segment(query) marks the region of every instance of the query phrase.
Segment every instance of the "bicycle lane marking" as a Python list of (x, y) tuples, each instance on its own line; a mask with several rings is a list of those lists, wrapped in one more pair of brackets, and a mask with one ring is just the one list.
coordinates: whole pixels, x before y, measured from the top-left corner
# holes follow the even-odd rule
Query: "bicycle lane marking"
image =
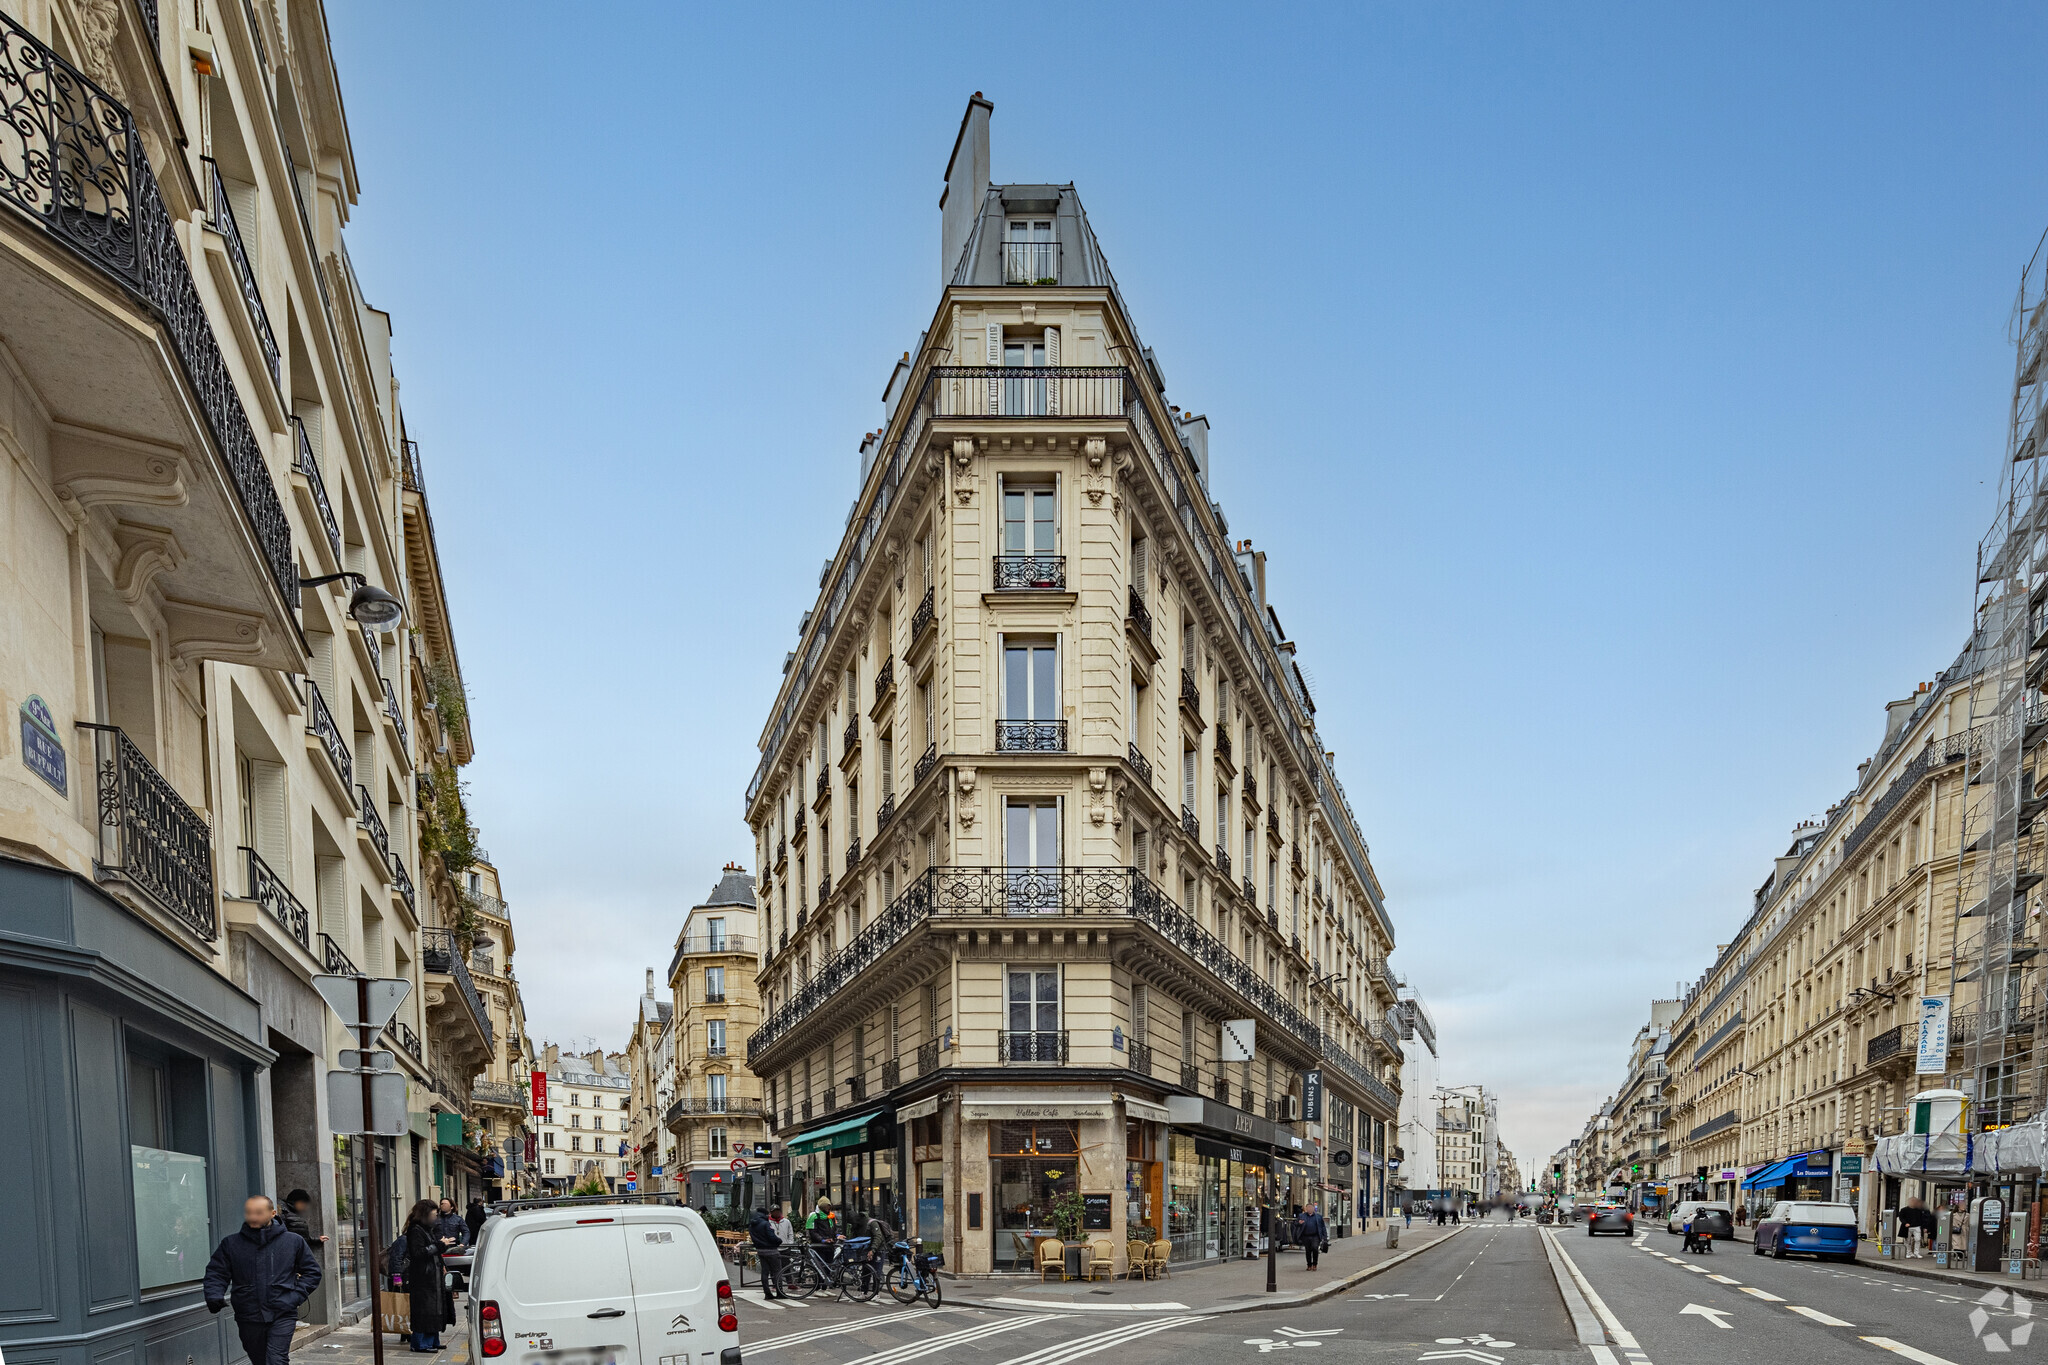
[(1577, 1287), (1616, 1344), (1629, 1351), (1640, 1351), (1640, 1346), (1633, 1334), (1628, 1331), (1596, 1291), (1554, 1234), (1546, 1230), (1544, 1235), (1549, 1237)]

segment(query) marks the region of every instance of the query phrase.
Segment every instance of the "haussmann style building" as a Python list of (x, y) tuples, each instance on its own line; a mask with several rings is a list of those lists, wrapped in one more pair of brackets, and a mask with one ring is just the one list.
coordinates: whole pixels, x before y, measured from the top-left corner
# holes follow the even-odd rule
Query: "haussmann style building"
[(1396, 1142), (1402, 1045), (1383, 891), (1316, 727), (1316, 709), (1265, 585), (1265, 556), (1233, 538), (1209, 488), (1209, 422), (1166, 401), (1162, 365), (1137, 332), (1073, 185), (989, 183), (989, 102), (970, 101), (945, 175), (940, 298), (924, 333), (888, 376), (885, 423), (862, 444), (859, 491), (770, 713), (745, 808), (758, 844), (762, 1020), (746, 1050), (779, 1139), (787, 1194), (900, 1218), (967, 1273), (1030, 1268), (1036, 1245), (1074, 1214), (1123, 1261), (1126, 1237), (1168, 1238), (1179, 1261), (1244, 1255), (1260, 1199), (1324, 1204), (1339, 1235), (1383, 1217)]

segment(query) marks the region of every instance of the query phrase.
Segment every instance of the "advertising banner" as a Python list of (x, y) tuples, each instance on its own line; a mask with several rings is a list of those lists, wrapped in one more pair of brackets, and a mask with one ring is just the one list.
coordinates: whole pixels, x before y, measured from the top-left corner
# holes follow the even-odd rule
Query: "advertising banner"
[(547, 1073), (541, 1070), (533, 1070), (531, 1074), (531, 1104), (532, 1114), (536, 1117), (546, 1118), (549, 1114), (548, 1104)]
[(1944, 1075), (1947, 1070), (1950, 1001), (1947, 996), (1923, 996), (1919, 1000), (1916, 1075)]

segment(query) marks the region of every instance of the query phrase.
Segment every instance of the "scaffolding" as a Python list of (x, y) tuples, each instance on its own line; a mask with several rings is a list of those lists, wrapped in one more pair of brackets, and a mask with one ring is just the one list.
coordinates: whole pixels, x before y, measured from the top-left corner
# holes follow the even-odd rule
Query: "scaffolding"
[(1967, 749), (1954, 939), (1951, 1049), (1964, 1063), (1951, 1083), (1973, 1096), (1973, 1127), (1980, 1130), (2017, 1122), (2033, 1114), (2037, 1097), (2048, 1095), (2041, 1073), (2048, 1051), (2033, 1044), (2043, 994), (2028, 972), (2039, 949), (2036, 933), (2044, 861), (2036, 821), (2048, 798), (2035, 796), (2034, 759), (2048, 731), (2042, 688), (2048, 671), (2048, 492), (2040, 468), (2048, 451), (2048, 233), (2022, 275), (2011, 327), (2016, 354), (2008, 439), (1995, 518), (1978, 547), (1969, 706), (1971, 732), (1982, 739)]

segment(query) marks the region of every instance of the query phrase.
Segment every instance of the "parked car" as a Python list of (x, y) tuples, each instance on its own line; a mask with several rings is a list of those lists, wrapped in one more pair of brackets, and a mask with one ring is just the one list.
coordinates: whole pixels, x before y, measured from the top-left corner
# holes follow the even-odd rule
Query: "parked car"
[(1588, 1218), (1588, 1236), (1598, 1236), (1602, 1231), (1618, 1232), (1625, 1236), (1633, 1233), (1633, 1215), (1625, 1206), (1611, 1204), (1603, 1204), (1595, 1207)]
[(1811, 1254), (1821, 1258), (1854, 1261), (1857, 1241), (1857, 1216), (1855, 1207), (1844, 1202), (1778, 1201), (1756, 1225), (1753, 1253), (1781, 1259), (1789, 1253)]
[(621, 1365), (741, 1365), (737, 1309), (713, 1237), (696, 1211), (676, 1205), (595, 1198), (506, 1205), (503, 1215), (486, 1222), (475, 1247), (467, 1317), (477, 1356), (511, 1365), (561, 1365), (595, 1361)]
[(1667, 1232), (1675, 1235), (1682, 1233), (1686, 1219), (1703, 1209), (1718, 1211), (1727, 1215), (1732, 1225), (1733, 1212), (1731, 1205), (1724, 1201), (1685, 1200), (1677, 1204), (1667, 1222)]

